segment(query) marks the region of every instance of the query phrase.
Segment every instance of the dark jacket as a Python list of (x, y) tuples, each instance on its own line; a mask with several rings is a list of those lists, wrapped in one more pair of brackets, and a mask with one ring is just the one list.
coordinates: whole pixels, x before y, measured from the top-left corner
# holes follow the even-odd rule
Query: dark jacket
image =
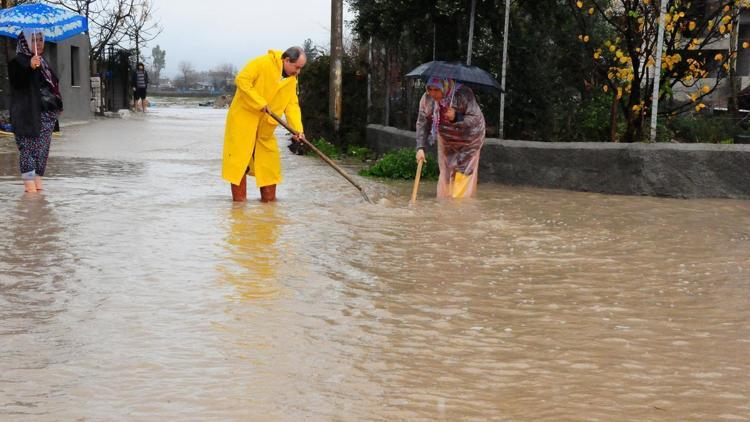
[[(131, 83), (133, 88), (137, 87), (137, 68), (136, 70), (132, 72)], [(148, 88), (149, 82), (148, 72), (144, 69), (143, 71), (144, 73), (144, 77), (146, 85)]]
[[(40, 90), (44, 80), (40, 69), (32, 70), (30, 65), (31, 57), (19, 54), (8, 63), (8, 73), (11, 93), (10, 116), (12, 126), (16, 136), (33, 137), (39, 136), (41, 129), (41, 95)], [(50, 68), (55, 81), (57, 77)]]

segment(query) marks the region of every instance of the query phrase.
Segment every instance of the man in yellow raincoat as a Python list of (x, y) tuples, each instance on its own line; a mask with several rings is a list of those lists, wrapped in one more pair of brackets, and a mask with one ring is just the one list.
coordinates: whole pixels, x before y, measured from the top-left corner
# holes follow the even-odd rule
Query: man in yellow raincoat
[(233, 200), (237, 202), (246, 201), (246, 174), (254, 175), (261, 194), (261, 201), (266, 202), (274, 201), (276, 185), (282, 181), (280, 153), (274, 131), (278, 123), (266, 112), (271, 111), (278, 115), (284, 114), (290, 126), (300, 133), (299, 138), (304, 139), (301, 114), (297, 94), (297, 76), (307, 60), (303, 48), (291, 47), (284, 52), (273, 50), (250, 61), (236, 78), (237, 89), (228, 113), (224, 140), (222, 177), (231, 184)]

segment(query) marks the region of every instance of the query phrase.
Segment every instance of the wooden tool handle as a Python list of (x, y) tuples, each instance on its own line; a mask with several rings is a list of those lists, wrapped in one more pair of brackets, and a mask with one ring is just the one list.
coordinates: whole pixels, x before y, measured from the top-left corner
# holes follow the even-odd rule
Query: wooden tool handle
[(424, 160), (419, 160), (418, 163), (415, 179), (412, 193), (411, 197), (411, 201), (412, 203), (416, 202), (416, 198), (418, 190), (420, 180), (421, 176), (422, 168)]

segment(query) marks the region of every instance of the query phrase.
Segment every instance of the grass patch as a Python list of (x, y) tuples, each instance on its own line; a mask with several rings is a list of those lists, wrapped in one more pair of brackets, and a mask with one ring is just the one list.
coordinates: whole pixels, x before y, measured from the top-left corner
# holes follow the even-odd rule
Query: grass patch
[[(415, 150), (411, 149), (401, 149), (387, 153), (371, 167), (364, 169), (359, 172), (360, 175), (370, 177), (378, 177), (392, 179), (410, 180), (414, 178), (417, 170), (417, 164), (415, 158)], [(422, 168), (422, 178), (429, 180), (436, 180), (439, 174), (439, 170), (436, 157), (432, 155), (428, 154), (427, 161)]]
[[(341, 157), (342, 153), (337, 147), (323, 138), (319, 138), (311, 141), (311, 142), (316, 148), (329, 157), (333, 159), (337, 159)], [(314, 151), (308, 151), (306, 155), (315, 155)]]
[(348, 145), (346, 152), (346, 156), (360, 159), (362, 161), (366, 160), (374, 155), (370, 149), (366, 147), (354, 145)]
[[(329, 142), (323, 137), (311, 141), (311, 143), (323, 153), (332, 159), (353, 158), (360, 161), (364, 161), (374, 156), (371, 150), (366, 147), (355, 145), (349, 145), (344, 152), (341, 148)], [(316, 155), (311, 149), (306, 152), (307, 155)]]

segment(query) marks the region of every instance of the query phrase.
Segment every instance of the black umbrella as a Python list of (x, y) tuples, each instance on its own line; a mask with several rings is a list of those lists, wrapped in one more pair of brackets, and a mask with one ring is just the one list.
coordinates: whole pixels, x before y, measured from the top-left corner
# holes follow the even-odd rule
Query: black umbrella
[(469, 66), (456, 62), (432, 61), (420, 65), (405, 75), (406, 77), (426, 79), (430, 77), (436, 77), (455, 80), (497, 93), (503, 92), (501, 86), (489, 72), (475, 66)]

